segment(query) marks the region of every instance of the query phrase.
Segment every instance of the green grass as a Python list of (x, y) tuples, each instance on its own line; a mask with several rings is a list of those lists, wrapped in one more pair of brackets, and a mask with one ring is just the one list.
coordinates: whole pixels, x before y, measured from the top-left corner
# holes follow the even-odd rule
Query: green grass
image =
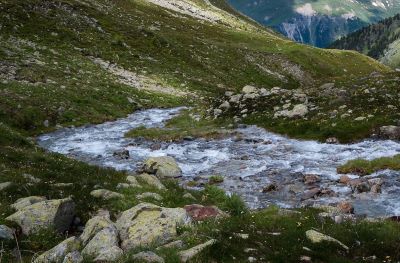
[(224, 177), (219, 175), (213, 175), (209, 177), (208, 182), (210, 184), (219, 184), (223, 182), (224, 181)]
[(338, 173), (347, 174), (351, 173), (352, 174), (356, 174), (362, 176), (368, 175), (378, 171), (387, 169), (396, 170), (400, 170), (400, 155), (397, 155), (393, 157), (384, 157), (371, 160), (358, 159), (349, 161), (345, 164), (337, 168)]
[[(275, 207), (254, 213), (250, 213), (216, 222), (208, 222), (198, 226), (197, 233), (218, 240), (217, 244), (203, 254), (202, 258), (194, 262), (248, 262), (248, 257), (253, 257), (262, 262), (300, 262), (300, 256), (308, 256), (312, 258), (312, 262), (363, 262), (366, 257), (376, 256), (375, 262), (380, 262), (388, 260), (394, 261), (398, 260), (400, 256), (398, 223), (387, 221), (376, 223), (370, 223), (363, 221), (352, 223), (336, 224), (330, 220), (322, 221), (318, 218), (316, 210), (300, 210), (300, 214), (281, 215)], [(335, 244), (325, 242), (318, 244), (311, 243), (306, 237), (305, 232), (310, 229), (314, 229), (337, 239), (351, 248), (348, 253)], [(247, 240), (234, 233), (250, 235)], [(193, 239), (204, 239), (204, 237), (198, 237), (194, 234)], [(253, 249), (246, 253), (245, 249)], [(310, 249), (310, 251), (305, 250), (304, 247)]]
[[(149, 140), (170, 141), (180, 141), (188, 137), (195, 138), (218, 139), (223, 138), (227, 136), (232, 135), (233, 131), (228, 129), (228, 126), (232, 123), (230, 119), (205, 119), (202, 113), (195, 113), (198, 111), (184, 111), (182, 114), (167, 121), (164, 128), (153, 128), (139, 127), (130, 131), (125, 134), (126, 137), (142, 137)], [(192, 115), (198, 115), (198, 119), (197, 119)]]

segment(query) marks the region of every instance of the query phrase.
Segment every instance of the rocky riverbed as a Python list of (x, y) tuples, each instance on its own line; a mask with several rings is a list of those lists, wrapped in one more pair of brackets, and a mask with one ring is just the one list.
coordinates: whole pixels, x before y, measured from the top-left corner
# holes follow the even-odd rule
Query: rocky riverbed
[(241, 135), (219, 140), (189, 139), (178, 143), (155, 142), (137, 138), (125, 138), (124, 134), (133, 128), (141, 126), (152, 127), (162, 127), (165, 121), (179, 114), (182, 108), (154, 109), (140, 111), (118, 120), (98, 125), (62, 129), (38, 138), (38, 144), (50, 151), (61, 153), (92, 164), (114, 168), (120, 170), (137, 171), (142, 161), (151, 156), (170, 156), (176, 159), (182, 171), (182, 183), (201, 188), (210, 175), (221, 175), (225, 179), (219, 186), (229, 192), (241, 195), (250, 208), (256, 209), (276, 204), (282, 207), (298, 207), (306, 205), (335, 204), (341, 201), (349, 201), (353, 204), (356, 214), (365, 214), (372, 217), (400, 215), (400, 172), (384, 171), (360, 179), (352, 174), (345, 181), (336, 171), (336, 167), (351, 159), (359, 158), (372, 159), (384, 156), (391, 156), (400, 153), (400, 143), (389, 140), (369, 140), (349, 145), (319, 143), (315, 141), (303, 141), (291, 139), (268, 132), (255, 126), (240, 127), (236, 131)]

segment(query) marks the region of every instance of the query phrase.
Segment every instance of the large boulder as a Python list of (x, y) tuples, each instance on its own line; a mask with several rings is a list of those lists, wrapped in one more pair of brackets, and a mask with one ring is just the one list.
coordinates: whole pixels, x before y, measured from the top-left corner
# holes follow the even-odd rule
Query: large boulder
[(67, 254), (73, 251), (81, 249), (80, 248), (80, 244), (79, 240), (75, 237), (72, 237), (65, 240), (56, 246), (40, 255), (40, 256), (33, 261), (35, 263), (56, 263), (63, 262), (63, 261)]
[(164, 208), (148, 203), (142, 203), (122, 213), (116, 223), (122, 242), (122, 248), (125, 250), (133, 249), (138, 247), (151, 245), (161, 245), (165, 244), (177, 236), (177, 227), (183, 225), (190, 223), (190, 219), (183, 208)]
[(48, 200), (40, 202), (24, 207), (12, 215), (6, 218), (6, 220), (15, 222), (21, 227), (23, 234), (27, 235), (37, 231), (44, 228), (53, 227), (59, 232), (63, 232), (69, 229), (75, 214), (75, 204), (70, 197), (64, 199)]
[(85, 246), (97, 233), (105, 228), (112, 226), (112, 220), (111, 222), (109, 213), (107, 213), (103, 215), (98, 215), (88, 220), (86, 224), (83, 232), (80, 237), (81, 240), (83, 245)]
[(395, 140), (400, 140), (400, 127), (398, 126), (384, 126), (379, 129), (379, 135), (381, 138)]
[(150, 174), (144, 173), (139, 175), (136, 177), (141, 180), (148, 185), (152, 186), (160, 190), (165, 190), (166, 188), (160, 181), (156, 176)]
[(155, 174), (158, 178), (175, 178), (180, 177), (182, 176), (182, 172), (175, 160), (171, 157), (167, 156), (162, 156), (160, 157), (151, 157), (146, 160), (144, 164), (144, 171), (151, 174)]
[(259, 90), (255, 87), (250, 85), (247, 85), (243, 87), (242, 92), (242, 93), (246, 94), (255, 93)]
[(122, 256), (123, 252), (118, 246), (119, 242), (118, 233), (117, 228), (112, 224), (96, 233), (95, 235), (88, 243), (82, 251), (82, 256), (93, 259), (96, 261), (103, 261), (107, 262), (112, 261), (116, 261)]
[(274, 115), (275, 118), (281, 117), (292, 118), (303, 118), (307, 115), (309, 111), (307, 105), (303, 104), (298, 104), (294, 106), (292, 110), (284, 110), (276, 112)]
[(20, 210), (23, 209), (23, 208), (39, 202), (45, 201), (46, 199), (45, 197), (37, 196), (31, 196), (29, 197), (21, 198), (16, 201), (15, 203), (11, 205), (12, 208), (16, 210)]

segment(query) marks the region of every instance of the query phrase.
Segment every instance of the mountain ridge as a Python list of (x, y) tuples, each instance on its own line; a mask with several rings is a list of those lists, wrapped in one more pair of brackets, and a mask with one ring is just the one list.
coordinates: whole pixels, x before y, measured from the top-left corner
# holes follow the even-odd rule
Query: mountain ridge
[(394, 68), (400, 66), (400, 62), (399, 51), (400, 47), (398, 42), (400, 37), (400, 33), (399, 29), (400, 23), (400, 14), (397, 15), (361, 29), (347, 36), (340, 39), (332, 44), (331, 48), (354, 50), (379, 60), (384, 63)]
[(400, 11), (400, 2), (396, 0), (388, 1), (327, 1), (323, 0), (313, 1), (294, 1), (288, 0), (277, 2), (266, 0), (255, 1), (251, 3), (241, 0), (232, 0), (228, 2), (237, 9), (264, 25), (270, 26), (291, 39), (299, 42), (321, 47), (325, 47), (339, 38), (357, 30), (371, 23), (375, 23), (383, 19), (394, 15)]

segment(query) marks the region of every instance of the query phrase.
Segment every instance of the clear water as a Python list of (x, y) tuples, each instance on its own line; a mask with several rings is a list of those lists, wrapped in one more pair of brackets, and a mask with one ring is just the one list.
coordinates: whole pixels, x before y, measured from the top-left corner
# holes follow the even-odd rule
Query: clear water
[[(348, 200), (353, 202), (357, 213), (372, 216), (383, 216), (400, 215), (400, 172), (383, 171), (368, 177), (381, 177), (384, 181), (381, 194), (368, 193), (353, 195), (349, 187), (336, 183), (340, 176), (336, 171), (336, 167), (350, 159), (359, 158), (371, 159), (384, 156), (392, 156), (400, 153), (400, 143), (388, 140), (369, 140), (349, 145), (333, 145), (310, 141), (294, 140), (268, 132), (255, 126), (238, 129), (244, 140), (237, 140), (233, 137), (220, 140), (209, 140), (199, 139), (177, 143), (162, 143), (160, 150), (152, 150), (154, 142), (138, 139), (125, 138), (124, 133), (138, 126), (155, 127), (162, 127), (165, 121), (179, 114), (183, 108), (153, 109), (136, 112), (125, 118), (98, 125), (64, 129), (39, 137), (38, 142), (42, 147), (92, 164), (130, 171), (136, 170), (141, 161), (150, 156), (170, 155), (176, 159), (183, 172), (183, 182), (204, 175), (220, 174), (226, 179), (220, 186), (229, 192), (240, 194), (251, 208), (261, 208), (273, 204), (285, 207), (296, 207), (306, 205), (335, 203), (341, 200)], [(307, 188), (302, 181), (303, 174), (318, 174), (322, 179), (319, 186), (335, 190), (337, 197), (325, 197), (301, 202), (300, 197)], [(261, 193), (262, 188), (272, 182), (279, 184), (279, 190), (271, 193)], [(113, 152), (128, 149), (131, 157), (124, 161), (113, 156)]]

